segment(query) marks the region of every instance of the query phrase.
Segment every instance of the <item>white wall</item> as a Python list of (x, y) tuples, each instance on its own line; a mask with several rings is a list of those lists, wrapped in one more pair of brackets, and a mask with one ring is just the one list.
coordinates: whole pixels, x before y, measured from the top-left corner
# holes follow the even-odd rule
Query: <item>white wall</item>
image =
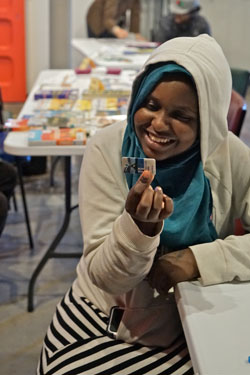
[(68, 0), (51, 0), (50, 3), (50, 68), (55, 69), (61, 69), (70, 68), (71, 62), (71, 30), (71, 2)]
[(72, 24), (72, 34), (73, 38), (80, 38), (87, 37), (86, 18), (87, 11), (90, 5), (93, 1), (94, 0), (71, 0), (71, 4)]
[(234, 67), (246, 69), (250, 69), (250, 50), (249, 46), (250, 28), (250, 0), (200, 0), (202, 7), (202, 14), (209, 20), (212, 29), (212, 33), (214, 37), (222, 47), (231, 67)]
[(148, 39), (151, 40), (152, 36), (152, 32), (155, 24), (157, 24), (160, 17), (167, 14), (167, 8), (168, 0), (141, 0), (141, 22), (140, 31), (143, 36)]
[[(71, 0), (71, 14), (72, 20), (71, 18), (72, 31), (71, 29), (72, 34), (72, 38), (83, 38), (87, 37), (87, 33), (86, 16), (88, 9), (93, 0)], [(81, 54), (73, 48), (71, 48), (71, 68), (75, 68), (75, 67), (79, 66), (83, 58)]]
[(26, 5), (26, 69), (27, 91), (29, 92), (39, 72), (43, 69), (48, 69), (50, 64), (49, 41), (50, 36), (49, 17), (49, 0), (26, 0), (25, 7)]

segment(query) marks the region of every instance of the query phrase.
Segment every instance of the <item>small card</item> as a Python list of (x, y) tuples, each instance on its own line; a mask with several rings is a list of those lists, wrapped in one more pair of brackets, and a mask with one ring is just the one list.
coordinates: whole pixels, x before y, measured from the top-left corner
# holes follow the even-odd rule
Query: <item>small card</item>
[(156, 164), (155, 159), (146, 158), (126, 157), (122, 157), (122, 165), (123, 171), (124, 173), (133, 174), (140, 174), (145, 170), (149, 170), (154, 176), (156, 173)]

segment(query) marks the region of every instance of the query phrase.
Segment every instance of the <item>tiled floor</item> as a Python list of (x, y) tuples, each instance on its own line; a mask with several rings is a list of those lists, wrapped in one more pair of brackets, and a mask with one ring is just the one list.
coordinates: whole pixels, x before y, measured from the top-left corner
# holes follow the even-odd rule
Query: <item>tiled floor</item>
[[(64, 203), (62, 169), (59, 164), (55, 176), (55, 187), (49, 187), (49, 174), (26, 178), (25, 184), (27, 193), (30, 216), (35, 243), (35, 248), (32, 253), (29, 248), (26, 229), (24, 219), (21, 198), (17, 187), (18, 213), (11, 209), (9, 213), (8, 221), (0, 241), (0, 363), (0, 375), (34, 375), (43, 338), (55, 308), (56, 304), (70, 285), (75, 276), (75, 270), (77, 259), (50, 259), (37, 280), (35, 288), (35, 312), (27, 313), (27, 292), (29, 279), (35, 267), (57, 232), (63, 219)], [(70, 251), (75, 252), (82, 251), (82, 240), (78, 210), (73, 210), (70, 225), (66, 234), (58, 247), (58, 251)], [(73, 198), (73, 204), (77, 203), (77, 189), (79, 170), (81, 162), (81, 158), (74, 158), (72, 174)], [(249, 108), (241, 134), (242, 140), (250, 146), (250, 90), (248, 91), (247, 101)]]
[[(26, 228), (23, 215), (22, 200), (17, 186), (18, 213), (12, 207), (8, 217), (8, 221), (0, 241), (0, 306), (0, 371), (1, 375), (29, 375), (34, 374), (42, 341), (56, 305), (58, 301), (70, 285), (75, 276), (75, 270), (78, 259), (50, 259), (41, 273), (35, 286), (35, 310), (31, 313), (27, 313), (27, 291), (29, 279), (35, 267), (57, 232), (63, 220), (64, 205), (63, 182), (63, 175), (59, 164), (55, 176), (55, 187), (49, 187), (49, 174), (32, 177), (27, 177), (25, 183), (32, 229), (35, 242), (35, 249), (31, 252), (29, 248)], [(57, 249), (60, 252), (81, 252), (83, 245), (79, 221), (78, 210), (72, 211), (70, 224), (68, 230)], [(80, 158), (74, 158), (72, 174), (73, 178), (72, 184), (73, 188), (72, 201), (73, 205), (77, 203), (77, 178), (79, 174)]]

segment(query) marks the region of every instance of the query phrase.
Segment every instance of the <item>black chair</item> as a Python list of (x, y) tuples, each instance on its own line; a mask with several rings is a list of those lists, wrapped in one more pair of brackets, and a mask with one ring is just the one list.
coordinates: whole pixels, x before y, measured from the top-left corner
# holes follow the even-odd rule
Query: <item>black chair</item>
[(228, 122), (228, 129), (233, 132), (233, 133), (239, 137), (247, 110), (247, 105), (244, 99), (239, 93), (234, 90), (232, 90), (231, 100), (230, 104), (227, 118)]
[(1, 89), (0, 87), (0, 124), (2, 129), (3, 123), (4, 125), (3, 110), (3, 103)]
[(241, 69), (235, 68), (231, 68), (232, 80), (232, 85), (233, 89), (239, 93), (243, 98), (245, 98), (247, 91), (250, 79), (250, 71), (248, 70)]
[[(34, 248), (34, 244), (31, 229), (29, 218), (28, 210), (26, 200), (25, 190), (24, 187), (22, 175), (22, 170), (21, 161), (19, 157), (15, 157), (15, 164), (17, 168), (18, 173), (19, 183), (21, 191), (23, 205), (26, 224), (29, 242), (30, 248), (32, 249)], [(2, 139), (3, 138), (8, 134), (4, 128), (3, 104), (1, 89), (0, 87), (0, 131), (3, 135)], [(13, 195), (13, 202), (15, 211), (17, 211), (17, 206), (15, 192), (14, 190)]]

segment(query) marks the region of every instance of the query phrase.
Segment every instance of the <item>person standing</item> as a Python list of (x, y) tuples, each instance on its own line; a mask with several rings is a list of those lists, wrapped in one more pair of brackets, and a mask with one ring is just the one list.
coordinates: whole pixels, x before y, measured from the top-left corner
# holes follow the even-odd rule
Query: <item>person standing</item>
[(154, 41), (162, 43), (170, 39), (177, 37), (193, 37), (203, 33), (211, 35), (211, 29), (209, 24), (205, 18), (199, 14), (201, 8), (199, 0), (171, 0), (170, 5), (170, 12), (167, 16), (163, 16), (160, 20), (159, 27), (156, 31), (153, 37)]
[(98, 38), (118, 38), (123, 39), (128, 37), (129, 32), (135, 33), (136, 37), (140, 38), (139, 30), (140, 28), (140, 0), (95, 0), (89, 8), (87, 15), (87, 20), (88, 36)]

